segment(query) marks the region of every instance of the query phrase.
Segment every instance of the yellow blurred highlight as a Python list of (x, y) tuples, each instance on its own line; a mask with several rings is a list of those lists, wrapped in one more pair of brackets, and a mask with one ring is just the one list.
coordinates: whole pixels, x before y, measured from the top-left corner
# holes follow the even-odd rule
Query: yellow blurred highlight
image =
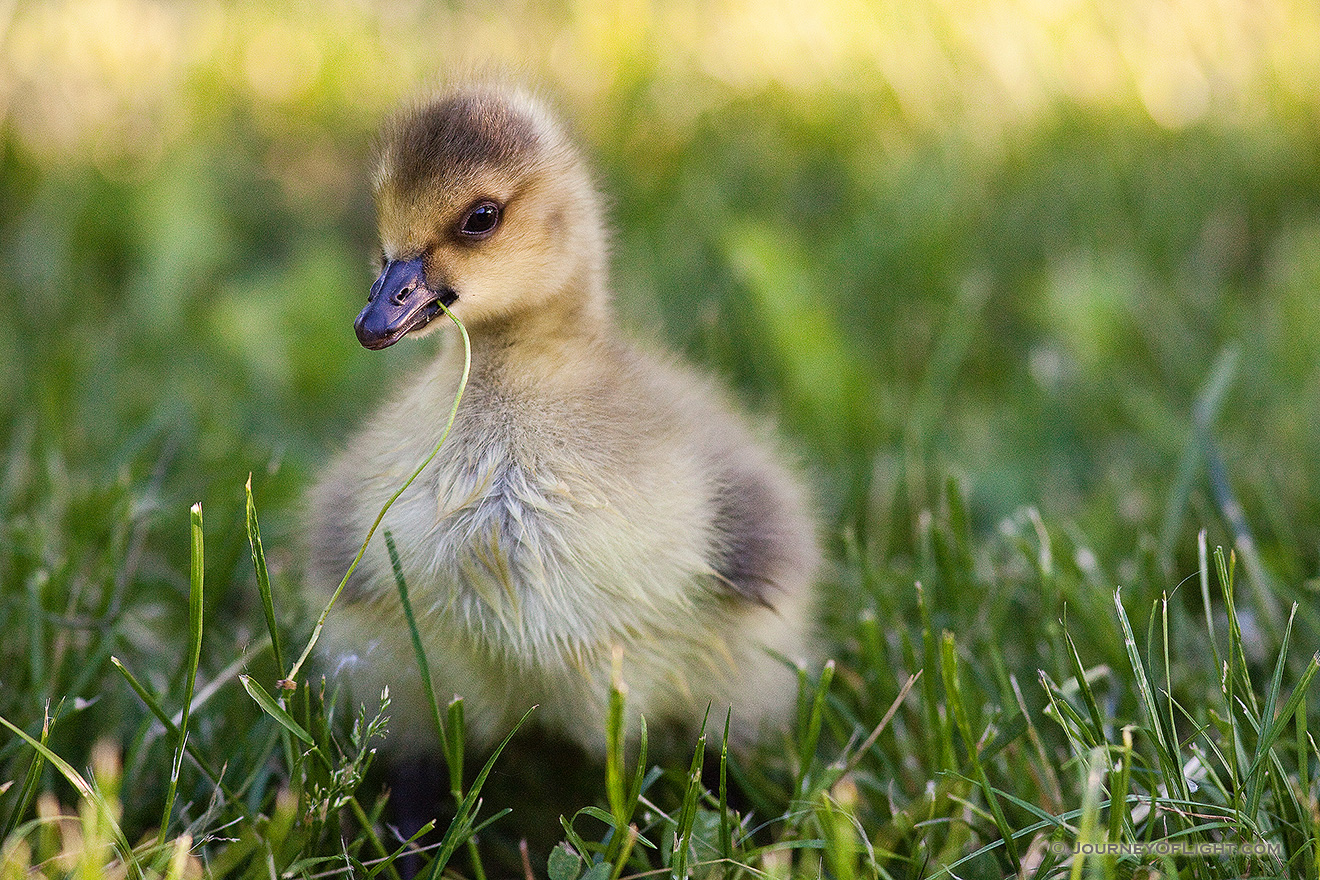
[(321, 51), (313, 34), (295, 27), (289, 22), (276, 20), (270, 23), (258, 31), (244, 48), (244, 68), (251, 87), (260, 98), (269, 102), (280, 103), (304, 97), (317, 77), (321, 63)]
[(54, 795), (47, 791), (38, 795), (36, 802), (36, 819), (24, 824), (6, 841), (0, 855), (0, 877), (46, 878), (63, 877), (96, 878), (103, 880), (122, 880), (131, 876), (148, 880), (199, 880), (206, 874), (201, 861), (192, 851), (193, 838), (186, 832), (166, 843), (168, 859), (160, 859), (158, 851), (151, 851), (153, 835), (134, 849), (134, 865), (126, 864), (115, 846), (112, 826), (122, 818), (120, 795), (123, 770), (119, 747), (105, 740), (98, 740), (92, 747), (91, 762), (99, 798), (81, 800), (77, 813), (62, 808)]
[(1283, 105), (1315, 116), (1320, 97), (1320, 7), (1311, 0), (934, 0), (923, 2), (752, 0), (572, 0), (504, 5), (331, 2), (313, 7), (298, 3), (172, 3), (161, 0), (66, 0), (15, 4), (0, 13), (0, 120), (34, 153), (74, 160), (149, 159), (229, 104), (300, 105), (307, 114), (331, 106), (344, 124), (369, 130), (384, 109), (446, 72), (491, 66), (548, 82), (584, 120), (603, 98), (617, 98), (646, 82), (641, 106), (677, 140), (703, 111), (774, 86), (800, 94), (828, 92), (857, 99), (861, 123), (882, 103), (895, 109), (892, 124), (920, 133), (933, 129), (966, 133), (980, 140), (1037, 120), (1062, 103), (1133, 109), (1172, 129), (1208, 119), (1247, 126), (1265, 110)]

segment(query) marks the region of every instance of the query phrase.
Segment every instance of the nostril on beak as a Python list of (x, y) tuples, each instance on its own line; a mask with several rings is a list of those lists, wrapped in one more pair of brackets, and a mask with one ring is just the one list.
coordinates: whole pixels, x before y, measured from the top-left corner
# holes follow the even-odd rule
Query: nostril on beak
[(412, 292), (414, 288), (409, 286), (401, 289), (391, 296), (391, 302), (397, 306), (402, 306), (405, 300)]

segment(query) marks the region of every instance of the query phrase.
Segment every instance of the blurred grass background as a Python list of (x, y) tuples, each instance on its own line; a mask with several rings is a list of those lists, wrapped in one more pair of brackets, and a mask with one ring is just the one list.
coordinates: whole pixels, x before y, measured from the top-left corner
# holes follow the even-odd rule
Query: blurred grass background
[[(1200, 463), (1207, 451), (1221, 463), (1269, 577), (1313, 607), (1320, 561), (1320, 12), (1312, 0), (1036, 0), (617, 2), (178, 3), (161, 0), (12, 1), (0, 7), (0, 438), (6, 464), (0, 487), (0, 632), (26, 634), (0, 643), (0, 714), (30, 726), (47, 698), (80, 697), (57, 749), (74, 761), (100, 732), (146, 731), (143, 711), (104, 661), (115, 652), (165, 692), (180, 669), (187, 590), (188, 504), (201, 499), (207, 517), (208, 628), (203, 670), (213, 677), (263, 634), (243, 525), (243, 483), (251, 471), (283, 613), (298, 621), (298, 499), (318, 467), (431, 342), (373, 354), (357, 346), (349, 328), (370, 283), (375, 242), (366, 160), (380, 118), (444, 73), (493, 66), (541, 84), (583, 140), (613, 207), (615, 296), (625, 324), (716, 370), (757, 410), (774, 415), (812, 473), (833, 555), (854, 540), (896, 572), (918, 551), (922, 512), (938, 508), (948, 476), (966, 492), (973, 531), (988, 536), (1033, 504), (1078, 544), (1078, 564), (1100, 581), (1167, 589), (1195, 570), (1195, 532), (1207, 527), (1213, 544), (1239, 541)], [(241, 739), (258, 710), (239, 698), (234, 712), (201, 719), (197, 736)], [(1219, 365), (1229, 381), (1204, 435), (1192, 418)]]

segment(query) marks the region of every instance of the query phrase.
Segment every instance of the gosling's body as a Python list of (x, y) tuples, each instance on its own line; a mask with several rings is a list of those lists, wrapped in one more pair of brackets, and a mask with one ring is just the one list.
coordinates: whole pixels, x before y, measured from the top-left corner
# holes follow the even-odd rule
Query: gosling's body
[[(811, 584), (817, 562), (813, 524), (797, 484), (701, 378), (622, 342), (610, 318), (604, 283), (604, 236), (598, 200), (577, 153), (537, 103), (516, 91), (481, 85), (452, 92), (398, 119), (384, 136), (376, 179), (385, 267), (378, 288), (417, 266), (390, 306), (375, 298), (359, 319), (359, 337), (371, 348), (445, 323), (404, 316), (411, 298), (449, 299), (472, 339), (472, 374), (450, 435), (439, 455), (393, 506), (382, 524), (394, 537), (440, 699), (462, 695), (472, 740), (490, 745), (534, 704), (538, 723), (597, 752), (603, 749), (613, 657), (620, 655), (630, 717), (697, 727), (708, 708), (718, 720), (733, 706), (735, 738), (745, 741), (786, 717), (795, 700), (795, 676), (781, 658), (800, 661), (811, 655)], [(334, 590), (383, 504), (433, 448), (447, 421), (462, 370), (463, 348), (452, 333), (434, 363), (377, 412), (335, 461), (312, 494), (312, 580), (322, 596)], [(322, 635), (322, 653), (333, 672), (348, 676), (356, 699), (371, 700), (388, 684), (393, 702), (390, 747), (406, 754), (434, 750), (436, 741), (384, 542), (374, 539)], [(368, 312), (393, 309), (386, 322)]]

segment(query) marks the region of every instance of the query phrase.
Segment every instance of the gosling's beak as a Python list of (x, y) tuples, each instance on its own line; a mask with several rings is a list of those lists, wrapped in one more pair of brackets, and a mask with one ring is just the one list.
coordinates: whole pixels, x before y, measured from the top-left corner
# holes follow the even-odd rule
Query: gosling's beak
[(441, 303), (447, 307), (457, 299), (457, 293), (445, 285), (436, 291), (427, 285), (422, 258), (405, 261), (389, 261), (371, 289), (368, 303), (358, 316), (354, 325), (356, 334), (361, 344), (368, 349), (377, 350), (390, 346), (411, 331), (426, 326), (441, 310)]

